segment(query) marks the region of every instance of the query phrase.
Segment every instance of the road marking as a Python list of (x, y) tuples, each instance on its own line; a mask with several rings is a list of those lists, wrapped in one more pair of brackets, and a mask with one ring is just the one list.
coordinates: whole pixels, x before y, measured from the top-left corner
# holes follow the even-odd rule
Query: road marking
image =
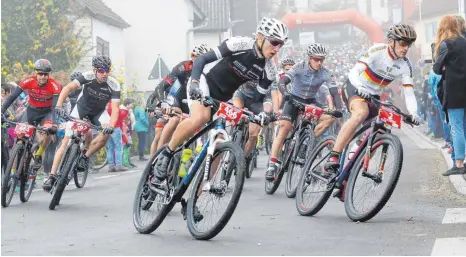
[(456, 238), (442, 238), (436, 239), (431, 255), (434, 256), (466, 256), (466, 237), (458, 237)]
[(466, 223), (466, 208), (447, 208), (443, 219), (442, 224), (463, 223)]
[(140, 172), (143, 170), (141, 169), (135, 169), (137, 170), (132, 170), (125, 172), (128, 173)]
[(120, 174), (116, 175), (110, 175), (93, 178), (96, 179), (104, 179), (113, 177), (120, 176)]
[(436, 149), (436, 147), (424, 138), (419, 135), (415, 130), (411, 128), (404, 127), (401, 129), (403, 133), (404, 133), (421, 149)]

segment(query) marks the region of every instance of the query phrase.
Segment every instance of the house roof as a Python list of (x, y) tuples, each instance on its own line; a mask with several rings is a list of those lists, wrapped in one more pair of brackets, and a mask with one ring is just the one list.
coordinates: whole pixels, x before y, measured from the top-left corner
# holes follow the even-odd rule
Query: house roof
[(101, 0), (80, 0), (80, 1), (84, 6), (91, 14), (91, 16), (95, 18), (103, 21), (109, 24), (123, 29), (127, 28), (131, 27), (130, 26), (126, 21), (113, 11)]
[[(421, 11), (422, 19), (449, 14), (456, 13), (458, 10), (457, 1), (442, 1), (441, 3), (437, 0), (423, 0), (422, 2)], [(409, 20), (416, 21), (420, 20), (419, 19), (419, 5), (416, 10), (409, 18)]]
[(195, 30), (200, 32), (205, 31), (226, 31), (230, 27), (229, 16), (229, 9), (228, 0), (194, 0), (195, 4), (199, 7), (206, 16), (208, 20), (206, 27)]

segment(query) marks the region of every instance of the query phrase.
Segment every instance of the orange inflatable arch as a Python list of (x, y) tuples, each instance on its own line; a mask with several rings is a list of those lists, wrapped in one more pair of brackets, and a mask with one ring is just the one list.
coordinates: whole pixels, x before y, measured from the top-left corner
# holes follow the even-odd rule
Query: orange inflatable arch
[(362, 14), (355, 9), (348, 9), (346, 10), (324, 12), (302, 13), (290, 13), (285, 15), (282, 20), (288, 27), (290, 29), (302, 27), (331, 25), (340, 24), (352, 24), (364, 31), (369, 35), (370, 39), (373, 43), (379, 43), (384, 41), (384, 34), (381, 26), (371, 18)]

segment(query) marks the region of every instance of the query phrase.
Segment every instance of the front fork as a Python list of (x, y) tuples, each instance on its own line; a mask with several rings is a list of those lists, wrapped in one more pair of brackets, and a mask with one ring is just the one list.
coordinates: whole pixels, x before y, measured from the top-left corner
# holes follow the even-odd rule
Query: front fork
[(203, 179), (204, 185), (201, 191), (210, 191), (211, 187), (210, 178), (210, 164), (217, 145), (226, 142), (230, 141), (230, 137), (225, 129), (225, 120), (221, 118), (217, 120), (215, 128), (209, 131), (209, 142), (211, 142), (208, 147), (207, 150), (206, 163), (204, 171), (204, 175)]

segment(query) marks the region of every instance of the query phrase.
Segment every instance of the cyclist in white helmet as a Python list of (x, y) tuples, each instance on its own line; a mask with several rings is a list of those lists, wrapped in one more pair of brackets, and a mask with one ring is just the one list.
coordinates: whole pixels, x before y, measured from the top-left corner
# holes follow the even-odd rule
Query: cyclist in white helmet
[[(187, 99), (186, 89), (189, 78), (191, 75), (193, 64), (197, 57), (203, 55), (212, 49), (205, 44), (201, 44), (194, 47), (191, 53), (191, 60), (183, 61), (176, 65), (172, 70), (157, 86), (154, 92), (149, 97), (147, 104), (154, 107), (164, 101), (177, 111), (189, 114), (189, 109), (186, 103), (181, 102), (183, 99)], [(179, 122), (179, 117), (171, 117), (168, 122), (165, 118), (158, 119), (155, 128), (155, 136), (151, 146), (151, 155), (159, 148), (165, 144), (166, 144), (176, 128), (176, 127)]]
[[(298, 114), (298, 110), (292, 101), (297, 101), (306, 104), (312, 104), (321, 107), (315, 99), (320, 87), (326, 83), (329, 87), (336, 86), (336, 82), (332, 73), (327, 68), (323, 67), (323, 63), (327, 54), (326, 48), (320, 44), (314, 43), (309, 46), (307, 50), (308, 59), (297, 63), (279, 80), (279, 87), (286, 88), (286, 85), (292, 82), (291, 92), (285, 92), (285, 94), (290, 94), (289, 99), (285, 101), (280, 121), (280, 127), (279, 132), (273, 142), (269, 165), (265, 176), (268, 181), (273, 180), (279, 167), (282, 163), (278, 158), (283, 143), (288, 134), (293, 129), (293, 123), (297, 118)], [(319, 136), (331, 125), (334, 120), (332, 116), (324, 114), (320, 118), (319, 123), (314, 130), (315, 136)], [(274, 106), (274, 111), (279, 113), (279, 106)]]
[(166, 149), (161, 154), (155, 166), (155, 184), (161, 183), (166, 177), (167, 168), (176, 147), (193, 135), (195, 131), (207, 123), (215, 111), (210, 107), (206, 107), (199, 102), (201, 96), (208, 96), (221, 101), (227, 101), (231, 99), (235, 91), (243, 84), (248, 81), (258, 81), (257, 89), (259, 93), (266, 94), (270, 86), (275, 79), (277, 72), (276, 67), (272, 59), (284, 44), (288, 37), (288, 29), (284, 23), (276, 19), (270, 18), (263, 18), (258, 26), (255, 38), (245, 37), (234, 37), (227, 40), (217, 47), (196, 59), (191, 76), (191, 82), (188, 87), (190, 117), (179, 124)]

